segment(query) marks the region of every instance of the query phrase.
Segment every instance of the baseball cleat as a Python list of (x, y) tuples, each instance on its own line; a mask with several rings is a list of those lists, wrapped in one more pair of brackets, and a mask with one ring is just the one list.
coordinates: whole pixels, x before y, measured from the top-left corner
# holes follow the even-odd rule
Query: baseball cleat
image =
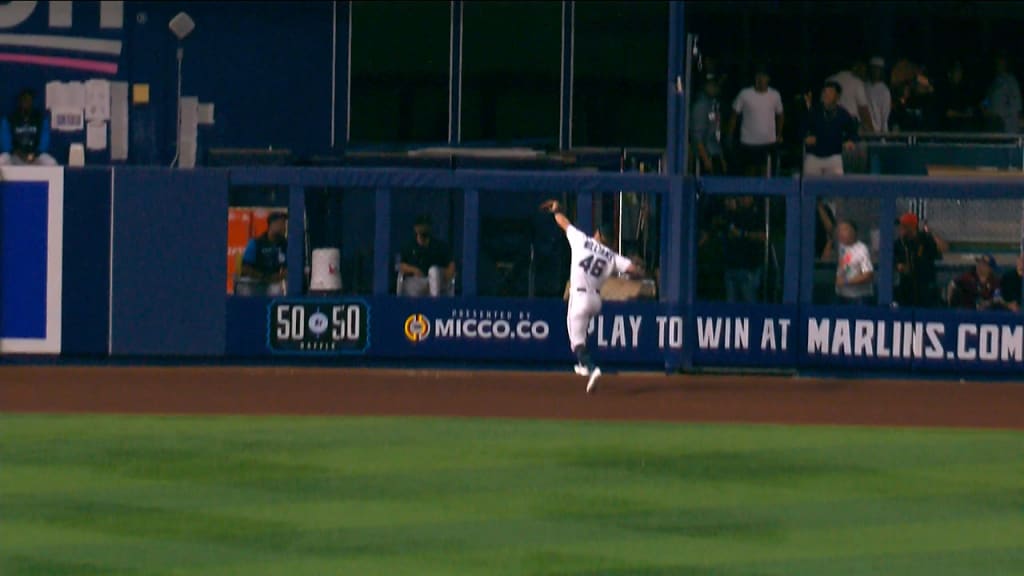
[(590, 375), (590, 373), (587, 367), (582, 365), (577, 364), (574, 368), (576, 375), (586, 377)]
[(595, 367), (590, 374), (586, 390), (588, 394), (595, 392), (597, 388), (597, 382), (601, 375), (602, 374), (600, 368)]

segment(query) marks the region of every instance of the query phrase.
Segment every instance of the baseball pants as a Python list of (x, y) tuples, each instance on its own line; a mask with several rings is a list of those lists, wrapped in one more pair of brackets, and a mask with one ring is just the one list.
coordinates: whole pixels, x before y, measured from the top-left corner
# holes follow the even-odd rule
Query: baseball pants
[(826, 157), (821, 157), (811, 154), (807, 154), (805, 158), (803, 172), (804, 176), (817, 176), (840, 175), (844, 175), (843, 156), (839, 154)]
[(432, 297), (440, 297), (442, 290), (442, 285), (444, 281), (444, 271), (439, 267), (435, 267), (430, 268), (426, 277), (416, 277), (408, 276), (403, 279), (402, 285), (405, 296), (412, 297), (422, 297), (428, 295)]
[(602, 302), (599, 294), (585, 289), (571, 289), (567, 317), (567, 326), (571, 350), (575, 351), (578, 347), (586, 345), (590, 320), (601, 312)]

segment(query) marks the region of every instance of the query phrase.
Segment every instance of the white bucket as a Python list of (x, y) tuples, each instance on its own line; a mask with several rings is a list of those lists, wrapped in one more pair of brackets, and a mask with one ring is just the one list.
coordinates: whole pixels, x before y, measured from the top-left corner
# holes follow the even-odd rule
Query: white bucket
[(312, 264), (310, 284), (310, 290), (328, 292), (342, 290), (342, 282), (340, 268), (340, 251), (335, 248), (322, 248), (312, 251)]

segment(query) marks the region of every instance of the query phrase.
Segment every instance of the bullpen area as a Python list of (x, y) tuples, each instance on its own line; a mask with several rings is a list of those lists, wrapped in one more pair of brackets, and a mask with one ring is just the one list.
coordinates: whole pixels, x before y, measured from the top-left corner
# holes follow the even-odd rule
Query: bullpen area
[(1019, 385), (736, 377), (609, 375), (597, 396), (584, 395), (582, 379), (556, 374), (390, 371), (264, 368), (3, 368), (0, 378), (0, 574), (17, 574), (560, 574), (1018, 574), (1024, 562), (1024, 391)]

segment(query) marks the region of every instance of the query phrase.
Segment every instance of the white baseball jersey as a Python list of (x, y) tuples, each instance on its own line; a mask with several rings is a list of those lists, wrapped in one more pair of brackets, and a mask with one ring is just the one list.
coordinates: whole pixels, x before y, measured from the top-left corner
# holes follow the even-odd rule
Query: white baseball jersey
[(631, 261), (589, 237), (573, 226), (569, 226), (566, 233), (571, 248), (572, 262), (572, 268), (570, 274), (570, 286), (573, 291), (582, 288), (594, 293), (599, 293), (602, 286), (613, 273), (625, 272), (631, 266)]

